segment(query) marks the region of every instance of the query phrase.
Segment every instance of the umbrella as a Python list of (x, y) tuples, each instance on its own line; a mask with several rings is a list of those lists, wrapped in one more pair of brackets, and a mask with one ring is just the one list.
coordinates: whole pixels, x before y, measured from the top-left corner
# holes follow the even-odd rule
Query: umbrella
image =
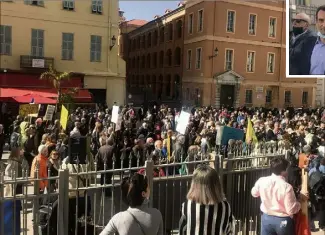
[(56, 104), (56, 100), (49, 98), (41, 96), (37, 94), (26, 94), (28, 95), (20, 96), (13, 97), (14, 100), (19, 103), (25, 103), (42, 104)]

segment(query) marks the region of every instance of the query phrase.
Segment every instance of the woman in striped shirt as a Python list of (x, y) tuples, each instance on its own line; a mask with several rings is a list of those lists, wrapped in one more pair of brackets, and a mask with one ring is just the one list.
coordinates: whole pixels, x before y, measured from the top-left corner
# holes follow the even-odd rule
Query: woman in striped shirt
[(199, 166), (194, 172), (190, 189), (187, 195), (187, 201), (182, 204), (182, 216), (180, 222), (180, 227), (179, 229), (180, 235), (230, 235), (234, 234), (234, 220), (229, 203), (225, 199), (223, 191), (217, 171), (209, 166), (204, 164)]

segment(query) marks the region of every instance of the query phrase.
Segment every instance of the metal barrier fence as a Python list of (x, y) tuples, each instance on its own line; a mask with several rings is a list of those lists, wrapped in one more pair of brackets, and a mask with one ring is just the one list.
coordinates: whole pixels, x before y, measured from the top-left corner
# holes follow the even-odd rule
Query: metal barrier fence
[[(144, 170), (148, 178), (151, 191), (151, 198), (150, 205), (160, 210), (163, 216), (164, 228), (168, 231), (178, 230), (182, 202), (184, 202), (190, 185), (192, 174), (197, 164), (210, 164), (219, 172), (227, 198), (231, 205), (236, 221), (236, 235), (258, 234), (260, 223), (260, 200), (252, 198), (249, 192), (258, 178), (270, 174), (269, 169), (270, 160), (277, 156), (286, 156), (283, 146), (273, 144), (260, 146), (243, 146), (241, 142), (231, 142), (227, 149), (227, 154), (206, 154), (189, 154), (186, 161), (175, 163), (162, 164), (159, 160), (155, 162), (151, 159), (147, 159), (144, 166), (139, 166), (139, 157), (137, 161), (138, 167), (121, 168), (115, 169), (116, 162), (115, 158), (110, 170), (105, 164), (103, 170), (97, 170), (97, 161), (90, 161), (86, 164), (63, 164), (59, 170), (57, 176), (45, 178), (38, 178), (39, 165), (36, 169), (34, 178), (29, 177), (27, 164), (22, 164), (21, 175), (13, 170), (5, 172), (5, 166), (1, 164), (0, 179), (0, 235), (15, 234), (34, 235), (79, 235), (98, 234), (114, 214), (115, 214), (128, 208), (122, 200), (120, 185), (121, 179), (132, 172)], [(160, 169), (166, 171), (166, 176), (154, 177), (154, 172)], [(39, 191), (40, 185), (45, 183), (49, 184), (44, 193)], [(54, 190), (49, 189), (52, 184), (58, 187)], [(22, 187), (21, 193), (17, 191), (17, 185)], [(49, 170), (48, 175), (52, 175)]]

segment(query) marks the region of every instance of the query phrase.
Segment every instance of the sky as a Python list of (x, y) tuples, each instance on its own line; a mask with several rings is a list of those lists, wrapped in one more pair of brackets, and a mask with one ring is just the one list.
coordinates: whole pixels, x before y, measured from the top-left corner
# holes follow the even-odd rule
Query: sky
[(180, 1), (171, 0), (159, 1), (138, 1), (134, 0), (132, 1), (128, 1), (120, 0), (119, 3), (120, 10), (125, 11), (124, 15), (126, 18), (126, 20), (139, 19), (141, 19), (149, 21), (153, 20), (155, 15), (163, 15), (166, 9), (170, 9), (173, 10), (177, 8), (178, 4)]

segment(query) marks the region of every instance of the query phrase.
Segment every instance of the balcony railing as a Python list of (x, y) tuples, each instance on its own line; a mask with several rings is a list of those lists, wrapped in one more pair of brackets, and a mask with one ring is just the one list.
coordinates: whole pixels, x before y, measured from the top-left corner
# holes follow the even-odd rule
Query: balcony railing
[(51, 65), (53, 68), (54, 62), (54, 58), (48, 57), (41, 57), (25, 55), (21, 55), (20, 58), (20, 68), (31, 68), (46, 69), (50, 68)]

